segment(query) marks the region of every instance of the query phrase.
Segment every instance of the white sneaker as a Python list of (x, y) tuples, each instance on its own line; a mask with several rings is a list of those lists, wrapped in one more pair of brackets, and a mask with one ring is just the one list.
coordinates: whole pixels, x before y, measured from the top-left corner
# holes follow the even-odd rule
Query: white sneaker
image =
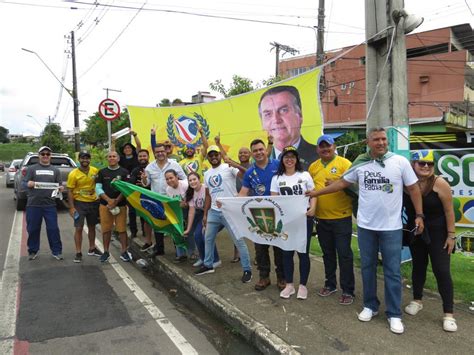
[(203, 261), (200, 259), (199, 259), (191, 266), (196, 267), (198, 267), (203, 265)]
[(406, 313), (411, 315), (414, 316), (420, 311), (423, 309), (423, 305), (420, 303), (415, 301), (411, 301), (404, 309)]
[(456, 320), (452, 317), (444, 317), (443, 320), (443, 330), (449, 332), (453, 332), (457, 331), (457, 327)]
[(367, 322), (371, 320), (372, 318), (378, 314), (378, 312), (374, 311), (373, 312), (370, 308), (364, 307), (362, 311), (358, 314), (358, 318), (360, 321)]
[(295, 289), (293, 284), (287, 284), (285, 288), (280, 293), (280, 297), (285, 299), (289, 299), (294, 293), (295, 295)]
[(404, 326), (402, 322), (401, 318), (396, 317), (387, 318), (390, 325), (390, 331), (391, 331), (396, 334), (402, 334), (404, 331)]
[(213, 263), (213, 267), (216, 268), (221, 266), (222, 265), (222, 261), (220, 260), (218, 261)]

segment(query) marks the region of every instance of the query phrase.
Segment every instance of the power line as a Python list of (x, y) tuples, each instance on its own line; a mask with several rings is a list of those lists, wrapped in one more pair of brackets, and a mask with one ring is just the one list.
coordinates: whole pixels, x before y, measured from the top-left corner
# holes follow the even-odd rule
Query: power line
[(89, 72), (105, 55), (112, 47), (118, 40), (122, 35), (128, 28), (144, 7), (146, 5), (147, 1), (145, 1), (142, 6), (142, 7), (139, 8), (135, 14), (131, 19), (126, 25), (112, 42), (96, 60), (90, 65), (88, 69), (87, 69), (78, 77), (81, 78)]
[(472, 15), (474, 16), (474, 15), (473, 11), (472, 11), (470, 6), (467, 1), (468, 0), (464, 0), (465, 3), (471, 14)]

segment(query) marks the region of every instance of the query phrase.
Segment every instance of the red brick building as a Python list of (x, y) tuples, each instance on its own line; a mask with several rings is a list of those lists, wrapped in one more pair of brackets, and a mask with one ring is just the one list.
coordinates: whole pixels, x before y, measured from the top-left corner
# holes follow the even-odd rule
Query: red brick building
[[(474, 33), (469, 23), (408, 35), (406, 39), (407, 55), (408, 98), (409, 104), (408, 110), (410, 123), (414, 131), (436, 131), (473, 129), (474, 123), (474, 107), (471, 103), (474, 99), (474, 75), (472, 54), (474, 54)], [(321, 99), (325, 124), (325, 128), (364, 127), (366, 114), (365, 45), (360, 45), (341, 58), (324, 67), (324, 81), (325, 89)], [(279, 71), (284, 78), (300, 74), (315, 67), (315, 54), (285, 59), (280, 62)], [(325, 53), (325, 62), (351, 48), (347, 47), (338, 51)]]

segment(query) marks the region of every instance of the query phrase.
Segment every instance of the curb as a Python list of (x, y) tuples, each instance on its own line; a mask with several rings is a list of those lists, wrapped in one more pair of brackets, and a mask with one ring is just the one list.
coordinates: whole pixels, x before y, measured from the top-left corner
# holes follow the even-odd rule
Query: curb
[[(215, 316), (237, 330), (247, 341), (253, 345), (264, 354), (279, 354), (298, 355), (300, 353), (262, 324), (243, 312), (228, 301), (198, 281), (164, 258), (155, 258), (150, 264), (152, 268), (168, 276), (182, 288), (192, 297), (209, 310)], [(134, 254), (144, 257), (144, 254), (140, 251), (139, 246), (135, 243), (131, 243), (130, 248)]]

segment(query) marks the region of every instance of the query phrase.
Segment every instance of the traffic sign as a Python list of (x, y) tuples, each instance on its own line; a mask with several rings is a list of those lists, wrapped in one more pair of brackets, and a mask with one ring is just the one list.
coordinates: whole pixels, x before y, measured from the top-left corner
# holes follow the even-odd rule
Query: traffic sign
[(115, 100), (107, 98), (100, 102), (99, 107), (99, 114), (104, 120), (108, 121), (112, 121), (116, 119), (120, 116), (120, 106)]

